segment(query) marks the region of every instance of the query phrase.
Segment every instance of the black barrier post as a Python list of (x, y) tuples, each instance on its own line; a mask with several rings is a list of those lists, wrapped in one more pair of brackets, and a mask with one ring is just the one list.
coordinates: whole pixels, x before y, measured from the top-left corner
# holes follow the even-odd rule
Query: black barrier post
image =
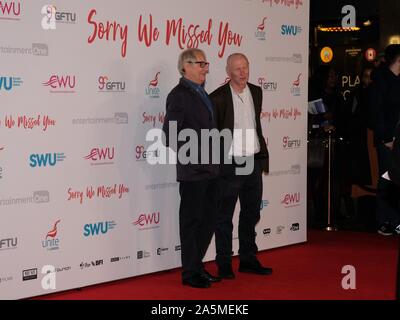
[(324, 229), (327, 231), (337, 231), (338, 229), (334, 226), (332, 222), (331, 211), (331, 177), (332, 169), (331, 171), (332, 163), (332, 135), (333, 131), (329, 129), (328, 134), (328, 197), (327, 201), (328, 205), (327, 206), (328, 212), (327, 219), (328, 219), (326, 228)]

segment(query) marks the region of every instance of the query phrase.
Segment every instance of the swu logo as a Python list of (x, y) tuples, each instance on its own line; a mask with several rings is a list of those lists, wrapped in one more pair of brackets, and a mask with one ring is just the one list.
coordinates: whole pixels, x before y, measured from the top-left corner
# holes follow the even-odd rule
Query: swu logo
[(106, 234), (109, 230), (113, 229), (115, 226), (116, 225), (114, 221), (107, 221), (103, 222), (99, 222), (95, 224), (85, 224), (84, 227), (84, 231), (83, 235), (86, 237), (91, 236), (102, 234)]
[(299, 26), (289, 25), (282, 25), (281, 28), (281, 34), (284, 35), (291, 35), (295, 36), (300, 33), (301, 33), (302, 29), (303, 28)]
[[(12, 78), (13, 77), (0, 77), (0, 90), (3, 89), (7, 90), (5, 91), (10, 91), (12, 88), (13, 83)], [(7, 81), (8, 79), (8, 83), (7, 85)]]
[(30, 165), (32, 168), (39, 167), (45, 167), (49, 165), (51, 166), (55, 166), (58, 162), (62, 161), (66, 158), (65, 157), (64, 153), (56, 153), (50, 154), (52, 153), (49, 153), (45, 154), (34, 154), (30, 155), (29, 160), (30, 158)]

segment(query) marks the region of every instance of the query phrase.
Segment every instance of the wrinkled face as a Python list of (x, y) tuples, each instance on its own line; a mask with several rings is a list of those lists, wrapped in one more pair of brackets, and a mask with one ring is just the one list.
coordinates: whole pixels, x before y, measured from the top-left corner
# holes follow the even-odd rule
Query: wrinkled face
[(209, 71), (209, 65), (204, 55), (200, 53), (197, 53), (196, 55), (195, 53), (196, 59), (194, 60), (184, 62), (184, 77), (189, 80), (200, 85), (204, 83), (206, 80), (206, 75)]
[(242, 89), (245, 88), (249, 79), (249, 66), (247, 61), (244, 57), (240, 56), (234, 56), (229, 61), (226, 69), (227, 73), (231, 80), (231, 84), (233, 87), (237, 87)]

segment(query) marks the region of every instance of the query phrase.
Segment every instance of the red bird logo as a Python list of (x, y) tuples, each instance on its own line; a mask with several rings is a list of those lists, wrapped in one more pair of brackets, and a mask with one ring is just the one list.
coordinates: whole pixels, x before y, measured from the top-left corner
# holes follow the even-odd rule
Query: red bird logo
[(62, 220), (57, 220), (55, 224), (54, 225), (53, 229), (47, 233), (46, 238), (47, 239), (49, 237), (54, 238), (57, 234), (57, 224)]
[(156, 77), (155, 75), (155, 79), (151, 80), (148, 86), (156, 87), (158, 84), (158, 77), (160, 73), (161, 72), (157, 72)]
[(267, 19), (267, 17), (264, 17), (261, 24), (256, 28), (260, 31), (263, 31), (265, 28), (265, 22)]
[(293, 82), (293, 85), (297, 87), (298, 86), (300, 85), (300, 78), (302, 74), (300, 73), (298, 76), (297, 80)]

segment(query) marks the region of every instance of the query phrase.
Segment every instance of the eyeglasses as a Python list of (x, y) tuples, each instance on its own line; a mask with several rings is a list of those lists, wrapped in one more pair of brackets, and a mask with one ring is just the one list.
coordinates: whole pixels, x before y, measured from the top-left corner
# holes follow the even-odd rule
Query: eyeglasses
[(206, 68), (204, 67), (209, 66), (210, 63), (205, 61), (187, 61), (187, 63), (195, 64), (199, 64), (200, 68)]

